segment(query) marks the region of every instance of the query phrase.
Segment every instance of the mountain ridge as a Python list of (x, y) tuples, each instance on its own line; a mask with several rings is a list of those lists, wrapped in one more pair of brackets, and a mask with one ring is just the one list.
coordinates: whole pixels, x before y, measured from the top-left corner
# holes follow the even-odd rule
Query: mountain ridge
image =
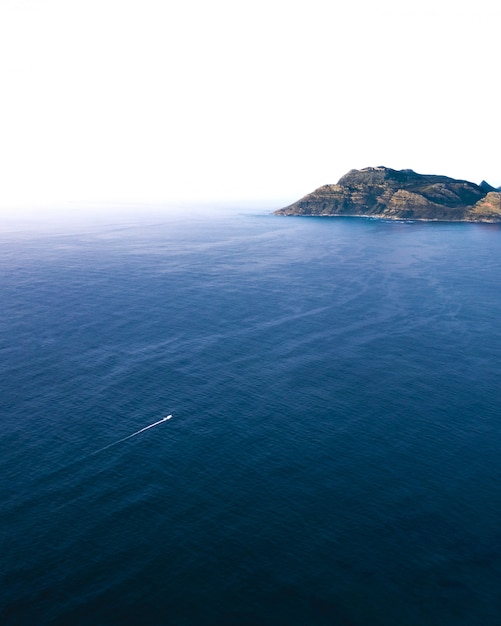
[(276, 215), (331, 216), (366, 216), (393, 219), (403, 219), (437, 221), (456, 221), (497, 222), (501, 221), (501, 192), (484, 181), (480, 185), (467, 181), (440, 175), (429, 175), (419, 174), (410, 169), (396, 170), (382, 166), (365, 168), (360, 170), (353, 169), (339, 179), (337, 184), (324, 185), (290, 205), (276, 211)]

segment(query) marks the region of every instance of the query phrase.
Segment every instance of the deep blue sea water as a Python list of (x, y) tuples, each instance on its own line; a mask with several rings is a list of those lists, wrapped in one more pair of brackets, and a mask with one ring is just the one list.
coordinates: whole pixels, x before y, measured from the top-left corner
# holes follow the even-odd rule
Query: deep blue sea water
[[(342, 626), (501, 625), (501, 231), (498, 225), (387, 222), (352, 218), (284, 218), (257, 211), (223, 213), (106, 221), (54, 230), (6, 229), (0, 236), (0, 490), (0, 623), (5, 625)], [(171, 413), (174, 418), (121, 443), (98, 451)]]

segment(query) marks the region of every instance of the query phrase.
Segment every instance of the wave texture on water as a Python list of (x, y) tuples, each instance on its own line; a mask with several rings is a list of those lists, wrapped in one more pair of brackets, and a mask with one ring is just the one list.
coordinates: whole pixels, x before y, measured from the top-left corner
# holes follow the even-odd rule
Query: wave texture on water
[[(287, 219), (264, 215), (241, 214), (110, 225), (53, 234), (8, 233), (1, 236), (0, 396), (2, 423), (0, 438), (2, 553), (0, 619), (3, 624), (86, 624), (267, 625), (498, 625), (500, 612), (501, 536), (499, 531), (501, 443), (499, 374), (501, 359), (500, 230), (494, 225), (389, 223), (358, 219)], [(164, 428), (150, 428), (171, 412), (176, 417)]]

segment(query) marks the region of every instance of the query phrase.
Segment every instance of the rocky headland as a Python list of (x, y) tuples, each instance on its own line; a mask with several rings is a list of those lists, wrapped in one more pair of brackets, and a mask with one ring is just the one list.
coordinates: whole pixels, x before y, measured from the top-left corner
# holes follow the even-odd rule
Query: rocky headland
[(278, 215), (313, 216), (363, 216), (392, 219), (407, 220), (494, 222), (501, 222), (501, 190), (493, 187), (484, 181), (479, 185), (463, 180), (457, 180), (446, 176), (418, 174), (411, 169), (395, 170), (384, 167), (370, 167), (359, 170), (352, 170), (342, 177), (337, 184), (324, 185), (291, 205), (274, 212)]

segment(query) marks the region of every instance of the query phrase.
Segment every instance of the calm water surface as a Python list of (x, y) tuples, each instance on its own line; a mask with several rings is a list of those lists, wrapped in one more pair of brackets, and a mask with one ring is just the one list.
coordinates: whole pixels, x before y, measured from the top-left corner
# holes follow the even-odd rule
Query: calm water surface
[[(501, 230), (495, 225), (384, 222), (349, 218), (280, 218), (262, 213), (236, 213), (118, 221), (53, 231), (5, 230), (0, 236), (0, 410), (1, 623), (9, 625), (171, 624), (177, 626), (420, 626), (501, 625), (501, 324)], [(98, 451), (171, 413), (172, 419), (104, 450)]]

